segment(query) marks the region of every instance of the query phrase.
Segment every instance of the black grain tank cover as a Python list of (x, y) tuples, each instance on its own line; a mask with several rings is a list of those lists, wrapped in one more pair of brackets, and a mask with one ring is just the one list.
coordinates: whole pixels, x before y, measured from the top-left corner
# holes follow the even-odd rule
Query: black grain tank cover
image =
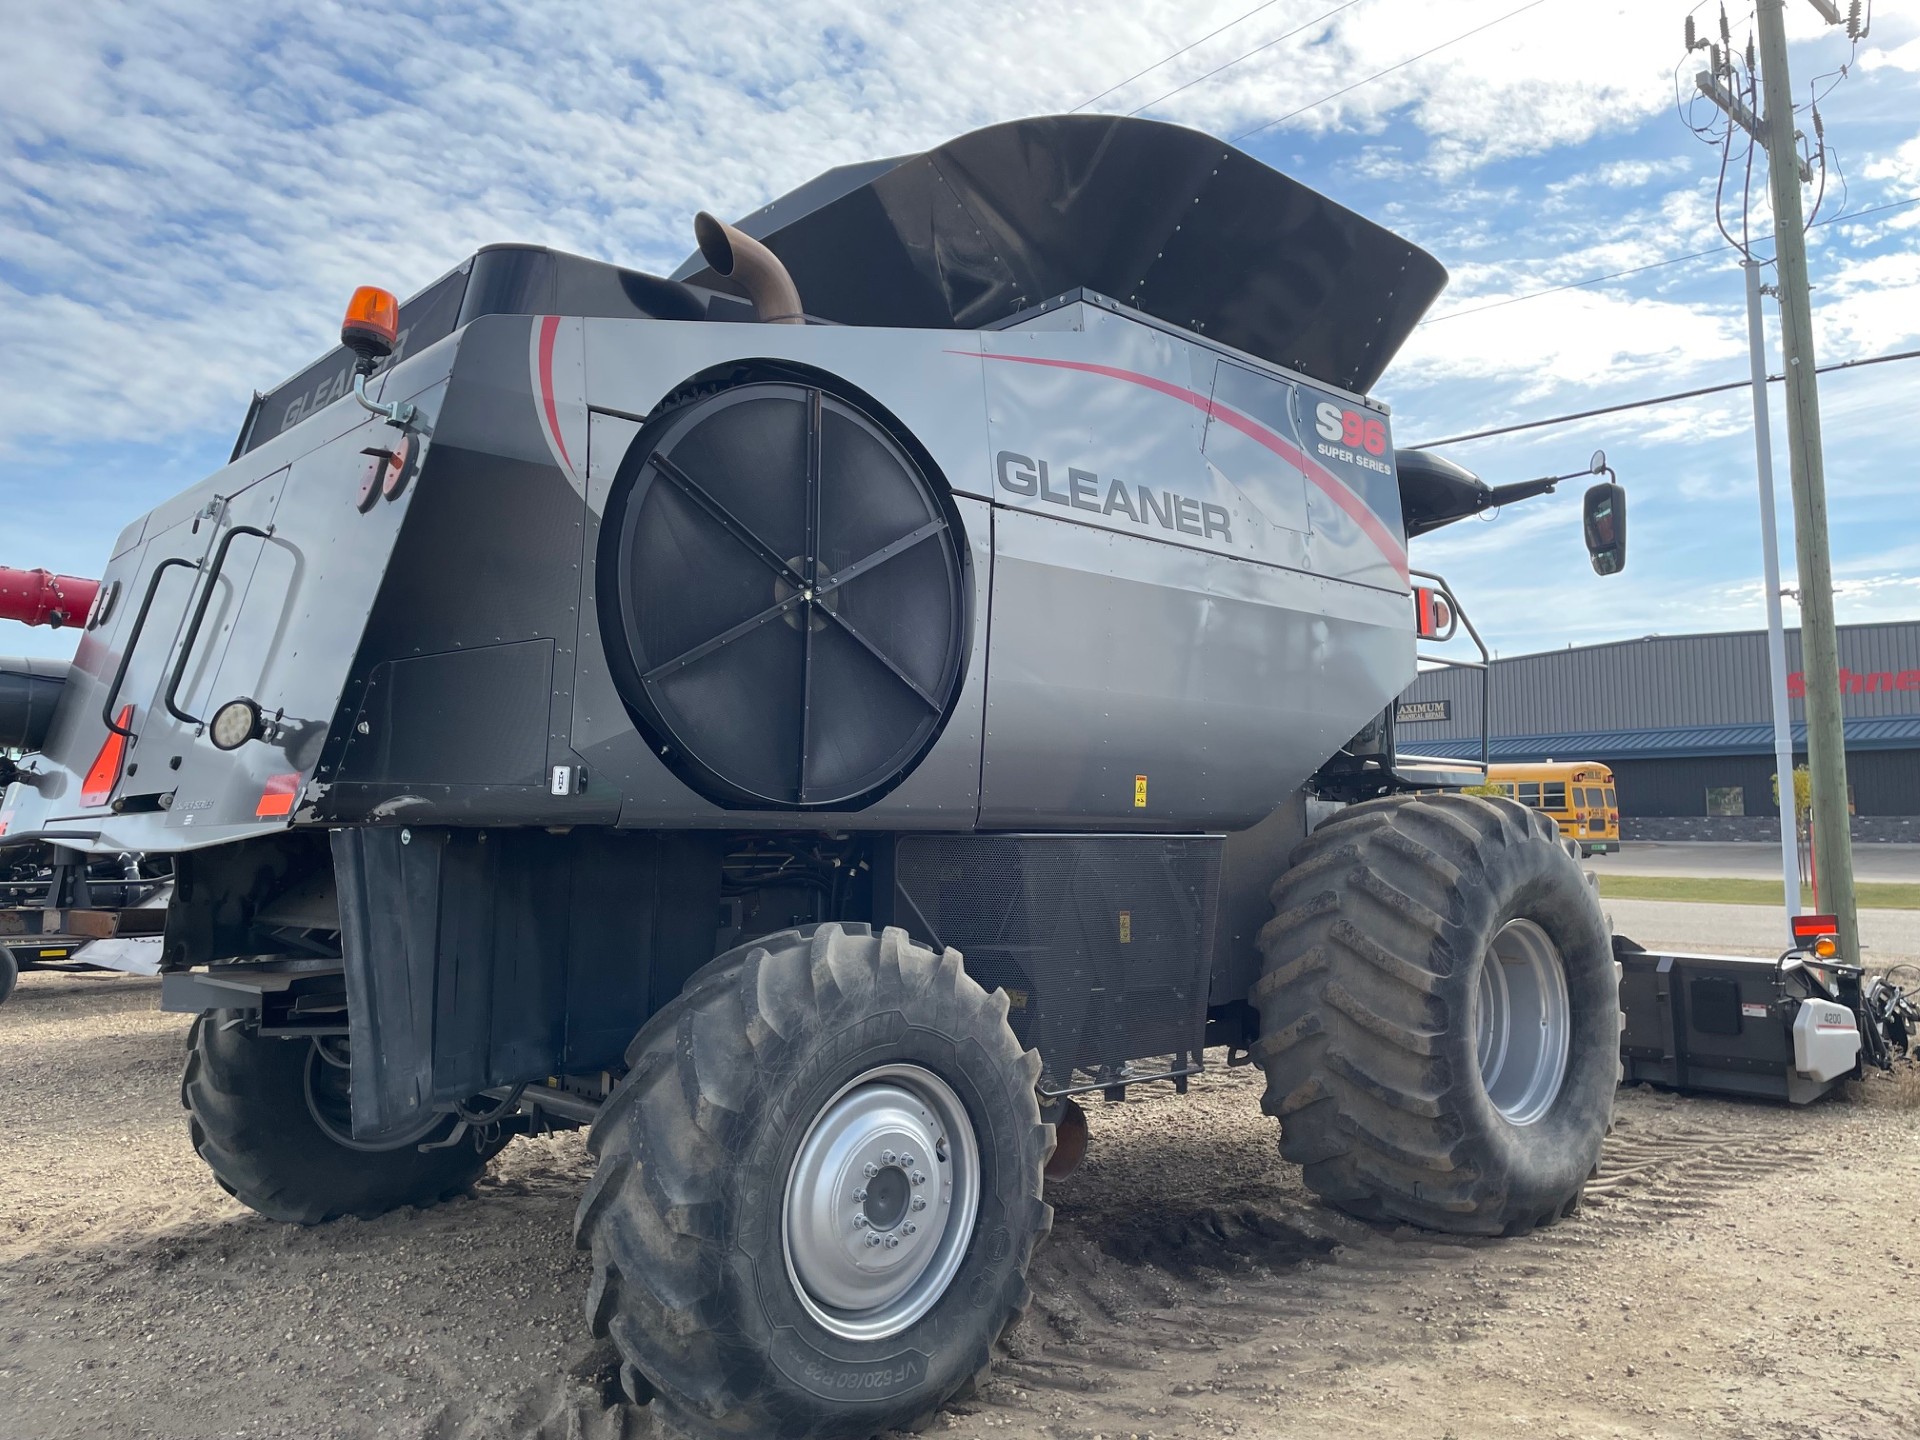
[[(553, 314), (606, 318), (703, 319), (708, 314), (705, 299), (672, 280), (533, 245), (504, 244), (486, 247), (400, 305), (398, 342), (393, 355), (380, 369), (427, 348), (478, 317), (495, 314)], [(341, 345), (253, 402), (232, 456), (236, 459), (350, 393), (355, 357)]]
[[(737, 223), (772, 249), (791, 270), (809, 316), (846, 324), (981, 329), (1077, 288), (1093, 290), (1165, 321), (1351, 391), (1369, 390), (1447, 281), (1442, 265), (1414, 245), (1209, 135), (1159, 122), (1106, 116), (1052, 116), (992, 125), (916, 155), (833, 170)], [(700, 287), (731, 291), (696, 255), (674, 274)]]

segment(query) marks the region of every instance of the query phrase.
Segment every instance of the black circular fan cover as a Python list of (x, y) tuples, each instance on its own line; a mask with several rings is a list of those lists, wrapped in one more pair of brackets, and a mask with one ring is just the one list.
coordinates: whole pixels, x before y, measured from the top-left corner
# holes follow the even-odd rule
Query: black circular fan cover
[(967, 611), (959, 537), (939, 492), (908, 452), (856, 405), (810, 385), (759, 380), (681, 404), (643, 430), (624, 464), (608, 522), (613, 578), (609, 649), (625, 642), (620, 689), (641, 729), (688, 784), (717, 803), (737, 808), (850, 808), (872, 802), (899, 781), (930, 745), (949, 711), (964, 662)]

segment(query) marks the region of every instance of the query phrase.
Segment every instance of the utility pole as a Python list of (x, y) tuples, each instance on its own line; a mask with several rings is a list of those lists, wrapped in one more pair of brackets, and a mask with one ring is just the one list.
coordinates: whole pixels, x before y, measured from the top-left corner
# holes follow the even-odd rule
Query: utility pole
[(1748, 257), (1741, 263), (1745, 277), (1750, 346), (1750, 357), (1768, 637), (1769, 672), (1778, 793), (1783, 888), (1788, 919), (1800, 913), (1801, 894), (1796, 827), (1797, 812), (1775, 511), (1774, 470), (1771, 446), (1760, 263)]
[[(1838, 919), (1838, 941), (1844, 958), (1861, 960), (1852, 862), (1844, 738), (1828, 540), (1823, 460), (1802, 203), (1785, 30), (1785, 0), (1757, 0), (1757, 26), (1764, 111), (1762, 130), (1768, 152), (1783, 344), (1790, 471), (1794, 507), (1815, 851), (1824, 890)], [(1781, 776), (1783, 810), (1789, 807), (1790, 772)]]

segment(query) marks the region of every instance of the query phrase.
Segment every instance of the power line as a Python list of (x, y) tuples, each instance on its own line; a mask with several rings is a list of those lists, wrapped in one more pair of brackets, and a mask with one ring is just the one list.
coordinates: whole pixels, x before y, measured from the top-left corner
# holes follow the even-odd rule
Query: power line
[(1260, 4), (1188, 45), (1168, 55), (1076, 106), (1068, 113), (1077, 113), (1185, 54), (1279, 2), (1279, 0), (1264, 0)]
[(1347, 9), (1353, 8), (1361, 0), (1345, 0), (1345, 2), (1298, 26), (1178, 86), (1147, 103), (1127, 112), (1129, 116), (1138, 115), (1163, 103), (1167, 100), (1279, 44), (1321, 24)]
[[(1720, 254), (1740, 246), (1724, 243), (1707, 249), (1666, 258), (1640, 266), (1599, 275), (1479, 305), (1452, 310), (1422, 321), (1422, 326), (1597, 284), (1692, 260)], [(1830, 217), (1815, 222), (1811, 229), (1919, 204), (1920, 195)], [(1755, 238), (1761, 242), (1772, 238), (1770, 234)]]
[[(1469, 433), (1397, 448), (1413, 450), (1425, 450), (1524, 431), (1560, 425), (1620, 412), (1651, 407), (1714, 394), (1751, 388), (1752, 380), (1742, 379), (1543, 419)], [(1919, 358), (1920, 350), (1909, 350), (1815, 367), (1815, 374), (1824, 374)], [(1775, 374), (1767, 376), (1768, 384), (1782, 383), (1784, 376)]]
[(1544, 4), (1547, 0), (1529, 0), (1526, 4), (1430, 48), (1296, 109), (1287, 114), (1230, 137), (1230, 143), (1236, 144), (1245, 139), (1286, 122), (1322, 105), (1437, 53)]

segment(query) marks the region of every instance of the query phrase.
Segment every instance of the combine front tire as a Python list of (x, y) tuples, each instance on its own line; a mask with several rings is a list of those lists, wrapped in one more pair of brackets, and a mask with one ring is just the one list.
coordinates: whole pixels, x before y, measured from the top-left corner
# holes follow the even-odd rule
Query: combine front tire
[(433, 1116), (416, 1135), (397, 1138), (378, 1150), (354, 1144), (348, 1127), (347, 1070), (340, 1050), (311, 1040), (262, 1037), (243, 1012), (215, 1011), (198, 1015), (191, 1029), (180, 1098), (189, 1113), (192, 1143), (222, 1188), (256, 1212), (275, 1220), (311, 1226), (346, 1215), (369, 1218), (399, 1207), (431, 1205), (468, 1190), (506, 1141), (499, 1137), (479, 1149), (467, 1135), (453, 1146), (422, 1151), (418, 1146), (448, 1134), (454, 1122), (447, 1116)]
[(627, 1056), (632, 1068), (591, 1132), (600, 1166), (577, 1212), (576, 1240), (592, 1252), (591, 1326), (616, 1342), (629, 1395), (657, 1398), (692, 1435), (859, 1439), (922, 1422), (986, 1368), (994, 1340), (1030, 1300), (1025, 1274), (1033, 1248), (1051, 1224), (1040, 1177), (1053, 1140), (1033, 1095), (1039, 1059), (1023, 1051), (1007, 1023), (1005, 993), (988, 994), (963, 971), (957, 952), (931, 953), (896, 931), (832, 924), (770, 936), (715, 960), (641, 1030)]
[(1323, 1199), (1364, 1218), (1390, 1218), (1463, 1234), (1520, 1233), (1571, 1212), (1600, 1155), (1618, 1072), (1619, 998), (1607, 927), (1597, 901), (1548, 819), (1514, 803), (1455, 794), (1381, 799), (1340, 812), (1300, 846), (1273, 891), (1277, 913), (1261, 933), (1266, 971), (1253, 992), (1261, 1023), (1256, 1050), (1269, 1079), (1263, 1107), (1282, 1121), (1282, 1154), (1304, 1165), (1304, 1180)]

